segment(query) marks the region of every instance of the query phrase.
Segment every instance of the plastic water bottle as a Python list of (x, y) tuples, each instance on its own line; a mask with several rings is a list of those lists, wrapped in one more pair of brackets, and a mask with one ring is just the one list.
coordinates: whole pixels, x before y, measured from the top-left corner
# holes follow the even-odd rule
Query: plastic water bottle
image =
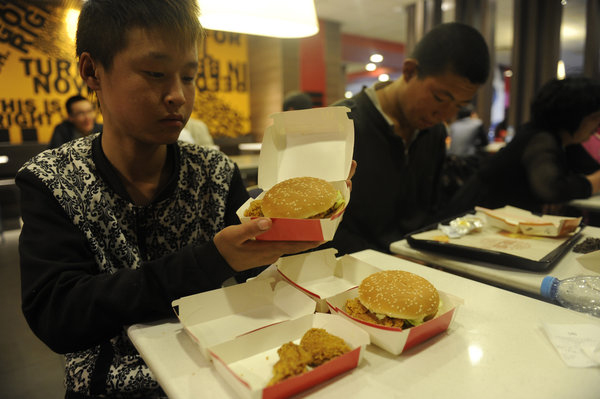
[(560, 280), (552, 276), (548, 276), (543, 279), (541, 286), (541, 295), (546, 298), (556, 301), (566, 308), (600, 317), (600, 276), (579, 276)]

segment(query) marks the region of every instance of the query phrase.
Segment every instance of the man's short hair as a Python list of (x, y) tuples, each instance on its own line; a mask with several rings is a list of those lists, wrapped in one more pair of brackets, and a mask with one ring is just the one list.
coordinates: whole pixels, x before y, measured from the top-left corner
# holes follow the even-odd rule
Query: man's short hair
[(73, 95), (66, 100), (65, 105), (66, 110), (69, 115), (73, 114), (72, 113), (72, 105), (75, 103), (82, 101), (90, 101), (84, 97), (80, 95)]
[(577, 76), (568, 77), (563, 80), (553, 79), (544, 84), (533, 99), (531, 106), (531, 120), (535, 125), (548, 131), (556, 133), (560, 130), (565, 130), (572, 135), (578, 128), (582, 120), (587, 116), (600, 110), (600, 81), (586, 77)]
[(462, 23), (454, 22), (438, 25), (426, 34), (416, 45), (410, 57), (418, 61), (418, 75), (420, 79), (430, 76), (438, 76), (449, 71), (457, 75), (467, 78), (471, 83), (482, 84), (486, 82), (490, 71), (490, 59), (489, 50), (484, 38), (477, 30), (470, 26)]
[(126, 47), (126, 33), (133, 28), (141, 28), (145, 30), (159, 30), (167, 39), (172, 39), (175, 44), (186, 48), (196, 43), (203, 31), (199, 21), (199, 9), (195, 0), (87, 0), (83, 4), (78, 23), (76, 38), (76, 53), (78, 57), (84, 52), (89, 52), (92, 58), (108, 70), (112, 67), (112, 62), (115, 55)]

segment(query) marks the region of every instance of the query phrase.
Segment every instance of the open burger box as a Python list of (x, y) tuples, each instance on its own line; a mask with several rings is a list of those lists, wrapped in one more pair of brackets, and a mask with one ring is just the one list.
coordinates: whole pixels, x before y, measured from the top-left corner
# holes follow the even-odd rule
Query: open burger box
[(351, 317), (344, 311), (346, 300), (357, 296), (358, 287), (364, 278), (382, 269), (349, 255), (338, 258), (335, 257), (336, 249), (325, 249), (310, 253), (285, 257), (280, 259), (275, 264), (279, 273), (293, 286), (315, 300), (317, 304), (317, 310), (321, 312), (331, 312), (349, 320), (369, 334), (371, 343), (393, 354), (397, 355), (410, 348), (448, 329), (453, 319), (457, 306), (462, 303), (462, 299), (440, 291), (441, 306), (436, 316), (423, 324), (406, 329), (392, 328), (365, 322)]
[(394, 355), (398, 355), (420, 343), (425, 341), (447, 330), (453, 321), (457, 308), (463, 301), (459, 298), (438, 290), (441, 302), (438, 312), (434, 318), (419, 325), (406, 329), (388, 327), (367, 322), (354, 318), (348, 315), (345, 310), (345, 304), (348, 299), (352, 299), (358, 296), (358, 287), (356, 287), (327, 299), (328, 306), (332, 314), (337, 314), (351, 321), (369, 334), (371, 343), (389, 352)]
[[(264, 191), (258, 199), (262, 198), (265, 192), (277, 183), (290, 178), (307, 176), (321, 178), (331, 183), (342, 195), (347, 205), (350, 199), (350, 193), (345, 183), (351, 167), (354, 142), (354, 131), (353, 122), (348, 116), (349, 109), (345, 107), (325, 107), (303, 110), (282, 112), (271, 115), (274, 123), (265, 130), (259, 158), (258, 177), (258, 186)], [(342, 218), (343, 209), (328, 219), (302, 219), (272, 218), (273, 223), (270, 230), (256, 237), (259, 240), (282, 241), (328, 241), (332, 239)], [(251, 217), (244, 216), (245, 211), (254, 199), (250, 199), (238, 209), (237, 214), (242, 223), (250, 221)]]
[[(315, 301), (290, 285), (274, 272), (275, 277), (255, 278), (245, 283), (184, 297), (174, 301), (172, 305), (185, 331), (198, 346), (202, 354), (213, 363), (217, 371), (232, 387), (241, 398), (283, 398), (302, 391), (357, 366), (369, 341), (369, 334), (336, 315), (315, 314)], [(273, 376), (273, 366), (278, 360), (277, 349), (290, 340), (298, 343), (303, 334), (312, 327), (323, 328), (328, 332), (344, 339), (352, 351), (336, 358), (299, 376), (289, 378), (268, 388), (267, 384)]]
[(330, 311), (326, 299), (359, 285), (362, 280), (372, 274), (382, 270), (348, 255), (338, 258), (334, 257), (338, 250), (330, 248), (308, 253), (280, 258), (275, 264), (278, 271), (286, 281), (316, 301), (316, 311), (326, 313)]
[(475, 207), (475, 210), (484, 214), (487, 216), (487, 220), (490, 225), (511, 233), (519, 233), (536, 236), (558, 237), (567, 235), (575, 231), (581, 222), (582, 217), (566, 217), (550, 215), (537, 216), (528, 211), (510, 206), (496, 209), (489, 209), (482, 207)]

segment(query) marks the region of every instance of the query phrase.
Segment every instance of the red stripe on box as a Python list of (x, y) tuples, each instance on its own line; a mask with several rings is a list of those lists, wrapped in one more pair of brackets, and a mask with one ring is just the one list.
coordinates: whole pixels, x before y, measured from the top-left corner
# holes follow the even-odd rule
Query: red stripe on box
[(281, 241), (324, 241), (320, 219), (298, 219), (272, 218), (272, 225), (271, 229), (264, 233), (256, 236), (256, 240)]
[(420, 343), (448, 329), (452, 319), (455, 309), (452, 309), (444, 314), (419, 326), (409, 329), (409, 335), (405, 344), (403, 351), (408, 349), (415, 345)]
[(297, 284), (285, 275), (282, 271), (278, 269), (278, 271), (287, 282), (295, 287), (300, 290), (306, 293), (310, 296), (314, 297), (318, 299), (322, 298), (318, 295), (308, 290)]
[(321, 365), (306, 373), (293, 377), (287, 379), (270, 387), (264, 388), (262, 398), (265, 399), (271, 399), (286, 398), (332, 378), (337, 375), (354, 368), (358, 365), (361, 347), (358, 347), (351, 351)]
[(225, 362), (218, 356), (213, 352), (209, 351), (210, 356), (215, 360), (216, 360), (224, 366), (227, 371), (231, 374), (239, 381), (249, 389), (250, 389), (250, 384), (241, 378), (240, 379), (239, 375), (230, 369), (226, 362)]

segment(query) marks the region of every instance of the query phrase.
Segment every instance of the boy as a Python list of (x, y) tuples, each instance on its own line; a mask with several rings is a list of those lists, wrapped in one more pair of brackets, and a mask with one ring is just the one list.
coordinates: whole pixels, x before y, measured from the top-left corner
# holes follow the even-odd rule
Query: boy
[(240, 226), (234, 211), (248, 198), (236, 165), (218, 151), (176, 141), (192, 110), (198, 61), (197, 44), (202, 33), (195, 0), (89, 0), (83, 4), (78, 25), (76, 47), (80, 75), (89, 88), (95, 91), (104, 119), (104, 132), (70, 142), (57, 149), (45, 151), (24, 166), (16, 178), (22, 193), (23, 228), (20, 239), (23, 311), (32, 330), (53, 350), (66, 355), (66, 398), (107, 397), (159, 397), (163, 395), (149, 370), (127, 337), (124, 329), (127, 325), (172, 317), (171, 301), (182, 296), (220, 287), (223, 281), (240, 271), (272, 263), (283, 254), (300, 252), (316, 247), (318, 243), (285, 242), (273, 243), (253, 241), (253, 237), (270, 228), (270, 219), (262, 218)]

